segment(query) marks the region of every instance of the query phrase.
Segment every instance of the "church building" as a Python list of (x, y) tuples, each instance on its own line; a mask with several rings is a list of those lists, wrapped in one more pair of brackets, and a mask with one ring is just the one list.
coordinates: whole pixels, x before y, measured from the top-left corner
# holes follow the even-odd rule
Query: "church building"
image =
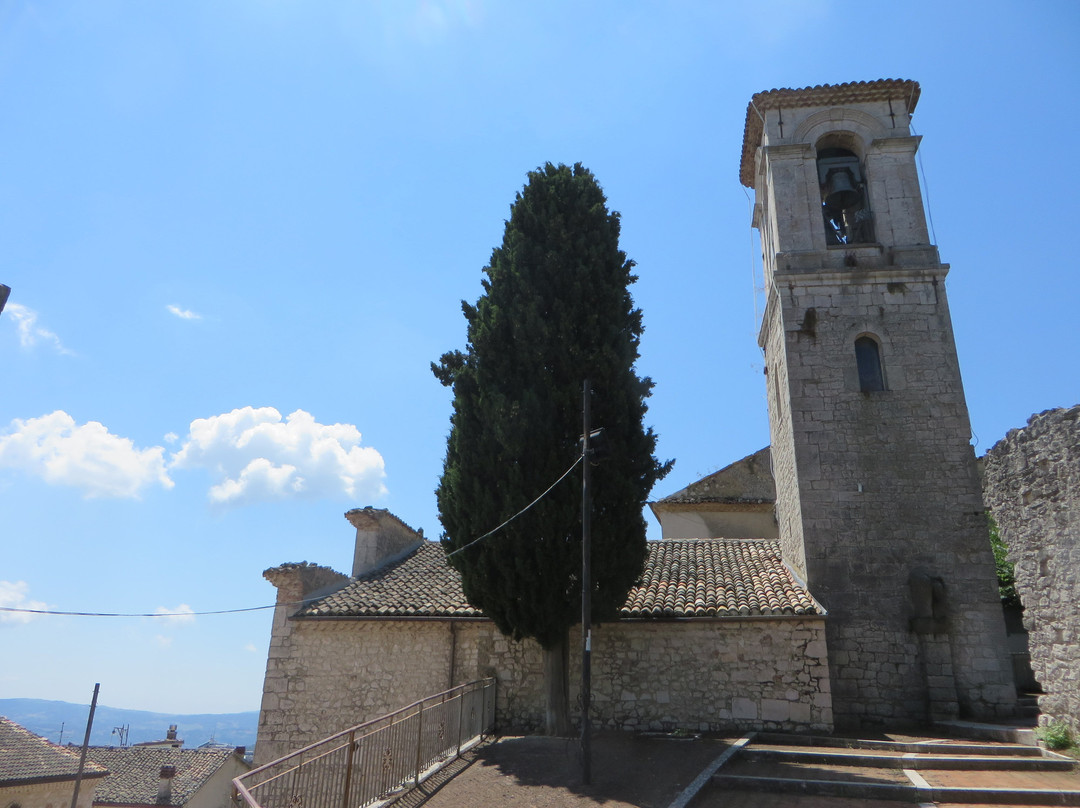
[[(594, 723), (615, 729), (696, 730), (769, 729), (828, 731), (837, 726), (919, 724), (958, 717), (1011, 716), (1016, 697), (945, 289), (947, 271), (929, 237), (914, 159), (919, 142), (909, 125), (921, 91), (914, 81), (881, 80), (755, 94), (747, 109), (739, 178), (755, 192), (753, 225), (761, 233), (767, 301), (758, 341), (765, 354), (771, 446), (651, 505), (665, 537), (651, 544), (645, 571), (615, 622), (595, 627), (592, 653)], [(542, 655), (536, 642), (512, 642), (468, 604), (440, 548), (388, 512), (365, 508), (345, 514), (357, 533), (352, 575), (309, 564), (285, 564), (264, 573), (278, 590), (256, 751), (255, 765), (459, 683), (487, 676), (498, 678), (497, 713), (502, 727), (533, 728), (543, 723)]]

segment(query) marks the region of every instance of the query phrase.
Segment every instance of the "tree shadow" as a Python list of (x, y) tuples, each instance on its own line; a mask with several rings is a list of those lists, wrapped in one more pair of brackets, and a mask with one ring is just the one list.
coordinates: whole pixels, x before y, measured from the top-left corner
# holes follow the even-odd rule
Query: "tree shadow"
[(451, 761), (423, 781), (420, 785), (410, 789), (395, 799), (391, 804), (396, 808), (418, 808), (425, 804), (447, 784), (451, 782), (474, 763), (478, 754), (485, 746), (478, 746), (463, 754), (455, 760)]
[(538, 736), (505, 738), (477, 752), (477, 766), (495, 768), (500, 775), (511, 778), (520, 787), (565, 791), (597, 803), (613, 801), (643, 808), (664, 808), (718, 756), (727, 748), (727, 743), (719, 740), (677, 739), (609, 731), (595, 734), (592, 740), (591, 782), (587, 785), (583, 783), (580, 740), (576, 738), (557, 738)]

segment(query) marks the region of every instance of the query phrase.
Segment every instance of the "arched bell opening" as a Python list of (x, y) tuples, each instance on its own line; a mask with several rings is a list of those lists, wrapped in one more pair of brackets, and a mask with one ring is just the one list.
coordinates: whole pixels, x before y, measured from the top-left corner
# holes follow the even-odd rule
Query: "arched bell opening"
[(817, 152), (817, 165), (826, 238), (826, 243), (830, 246), (870, 243), (874, 242), (873, 221), (869, 205), (865, 179), (859, 158), (852, 150), (837, 146), (821, 146)]

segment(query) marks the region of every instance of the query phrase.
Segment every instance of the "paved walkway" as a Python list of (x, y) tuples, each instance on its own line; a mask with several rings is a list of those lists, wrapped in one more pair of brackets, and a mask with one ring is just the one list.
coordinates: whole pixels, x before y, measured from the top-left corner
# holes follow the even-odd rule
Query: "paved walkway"
[[(748, 742), (757, 749), (766, 744), (746, 739), (677, 739), (608, 732), (594, 735), (592, 784), (583, 785), (578, 740), (537, 737), (507, 737), (482, 745), (397, 801), (395, 808), (472, 808), (478, 806), (545, 808), (771, 808), (868, 808), (885, 804), (879, 799), (787, 793), (769, 793), (733, 782), (719, 783), (711, 779), (717, 760), (731, 756), (737, 747)], [(909, 772), (870, 759), (864, 767), (847, 758), (835, 762), (771, 759), (745, 755), (724, 761), (720, 774), (844, 781), (883, 786), (915, 782), (924, 777), (926, 786), (1080, 790), (1080, 774), (1075, 771), (978, 771), (927, 769)], [(962, 751), (947, 741), (936, 740), (933, 754)], [(776, 740), (772, 746), (778, 752), (805, 749)], [(864, 754), (864, 750), (844, 747), (843, 754)], [(907, 743), (926, 739), (890, 736)], [(1009, 808), (1003, 801), (994, 808)]]
[(628, 733), (602, 732), (593, 737), (592, 784), (583, 785), (578, 739), (539, 737), (506, 737), (472, 751), (447, 774), (437, 776), (397, 801), (395, 808), (473, 808), (477, 806), (498, 806), (502, 808), (625, 808), (667, 808), (692, 781), (727, 748), (729, 740), (688, 740), (645, 737)]

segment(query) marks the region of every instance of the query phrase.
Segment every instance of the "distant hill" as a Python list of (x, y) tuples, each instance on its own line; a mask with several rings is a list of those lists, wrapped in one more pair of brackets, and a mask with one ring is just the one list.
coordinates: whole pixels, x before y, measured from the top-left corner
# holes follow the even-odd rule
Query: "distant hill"
[[(112, 746), (120, 745), (119, 736), (112, 731), (117, 727), (129, 726), (128, 744), (164, 739), (170, 724), (177, 724), (178, 738), (183, 739), (185, 748), (193, 748), (211, 740), (232, 746), (245, 746), (249, 751), (254, 748), (259, 711), (222, 714), (175, 714), (113, 708), (99, 704), (96, 709), (91, 737), (91, 745)], [(82, 745), (90, 706), (50, 700), (17, 699), (0, 699), (0, 713), (50, 741), (58, 743), (63, 725), (63, 743)]]

